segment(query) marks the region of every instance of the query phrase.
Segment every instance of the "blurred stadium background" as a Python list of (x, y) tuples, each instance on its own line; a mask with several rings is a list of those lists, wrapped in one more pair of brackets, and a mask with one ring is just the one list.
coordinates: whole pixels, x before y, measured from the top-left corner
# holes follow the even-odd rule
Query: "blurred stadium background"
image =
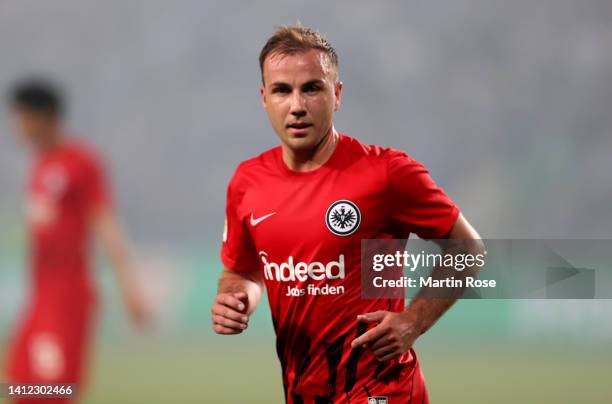
[[(220, 267), (218, 257), (226, 184), (238, 162), (277, 143), (259, 103), (257, 54), (274, 26), (300, 21), (326, 33), (339, 53), (345, 93), (336, 128), (370, 142), (404, 149), (424, 162), (485, 238), (612, 238), (612, 188), (609, 175), (612, 170), (612, 2), (605, 0), (453, 0), (433, 2), (297, 1), (219, 2), (185, 1), (109, 1), (101, 2), (13, 0), (0, 2), (0, 88), (4, 92), (14, 80), (32, 73), (54, 77), (69, 91), (71, 128), (102, 150), (113, 179), (117, 206), (137, 248), (141, 272), (159, 319), (152, 334), (138, 335), (129, 329), (112, 280), (103, 260), (98, 265), (102, 305), (91, 380), (85, 403), (281, 402), (282, 392), (269, 312), (263, 304), (245, 335), (229, 338), (214, 336), (209, 327), (209, 309)], [(433, 403), (563, 403), (612, 403), (612, 332), (611, 301), (505, 301), (462, 301), (417, 343)], [(26, 288), (22, 196), (28, 160), (12, 139), (5, 109), (0, 114), (0, 276), (0, 360)]]

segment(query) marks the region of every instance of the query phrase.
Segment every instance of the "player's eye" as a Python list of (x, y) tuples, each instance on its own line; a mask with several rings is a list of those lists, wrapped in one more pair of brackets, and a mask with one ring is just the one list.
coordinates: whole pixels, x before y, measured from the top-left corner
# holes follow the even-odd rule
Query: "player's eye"
[(291, 92), (291, 88), (289, 86), (285, 86), (282, 85), (278, 86), (274, 86), (272, 89), (272, 93), (275, 94), (287, 94)]
[(302, 89), (303, 92), (313, 94), (311, 93), (315, 93), (321, 90), (321, 85), (317, 83), (308, 83), (310, 84), (306, 84)]

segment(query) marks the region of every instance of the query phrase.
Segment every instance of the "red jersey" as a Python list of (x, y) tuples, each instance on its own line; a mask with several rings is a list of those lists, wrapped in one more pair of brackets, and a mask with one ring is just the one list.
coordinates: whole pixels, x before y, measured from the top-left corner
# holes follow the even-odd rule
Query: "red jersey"
[(88, 260), (89, 230), (91, 214), (94, 210), (108, 204), (109, 199), (102, 167), (96, 155), (89, 149), (80, 144), (68, 142), (38, 155), (30, 176), (27, 199), (27, 211), (34, 298), (59, 304), (67, 298), (72, 299), (76, 297), (92, 297), (92, 290), (88, 268)]
[(426, 401), (426, 392), (415, 354), (412, 350), (399, 359), (382, 365), (369, 350), (361, 348), (351, 349), (350, 342), (366, 331), (369, 325), (357, 322), (356, 315), (379, 310), (404, 311), (404, 299), (361, 299), (361, 239), (408, 238), (411, 232), (428, 239), (445, 237), (457, 219), (459, 210), (430, 177), (423, 165), (400, 151), (365, 145), (346, 135), (341, 135), (331, 158), (318, 169), (307, 172), (294, 172), (283, 163), (281, 147), (277, 147), (240, 164), (228, 187), (226, 228), (221, 255), (224, 266), (235, 271), (263, 270), (277, 341), (277, 350), (282, 368), (286, 400), (290, 403), (364, 402), (367, 397), (407, 398), (419, 393), (418, 402)]

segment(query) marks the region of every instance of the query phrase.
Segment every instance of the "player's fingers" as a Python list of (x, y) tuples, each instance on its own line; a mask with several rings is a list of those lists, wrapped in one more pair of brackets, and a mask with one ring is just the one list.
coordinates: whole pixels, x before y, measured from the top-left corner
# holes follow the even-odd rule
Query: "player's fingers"
[(375, 355), (377, 359), (381, 360), (386, 356), (396, 351), (396, 347), (392, 345), (388, 344), (373, 350), (373, 354)]
[(248, 313), (249, 309), (249, 301), (248, 294), (245, 292), (238, 292), (234, 294), (234, 297), (239, 300), (242, 304), (244, 304), (242, 309), (239, 310), (244, 313)]
[(248, 316), (242, 313), (232, 309), (224, 305), (218, 304), (214, 304), (211, 310), (212, 314), (220, 316), (242, 323), (248, 323)]
[(248, 325), (245, 323), (238, 322), (218, 315), (215, 315), (212, 317), (213, 323), (237, 330), (242, 330), (246, 329)]
[(387, 311), (375, 311), (377, 312), (373, 312), (362, 314), (357, 316), (357, 320), (361, 322), (379, 322), (383, 320), (388, 313)]
[(386, 328), (378, 326), (371, 329), (359, 337), (353, 340), (351, 344), (351, 348), (356, 348), (354, 347), (362, 346), (366, 344), (371, 343), (377, 340), (386, 334)]
[(248, 298), (248, 296), (246, 292), (241, 292), (243, 291), (235, 293), (232, 295), (237, 299), (241, 301), (243, 301)]
[(394, 351), (378, 359), (382, 362), (387, 362), (400, 356), (400, 352), (399, 352), (395, 350)]
[(223, 293), (216, 296), (216, 302), (220, 304), (231, 308), (237, 311), (242, 312), (246, 307), (244, 303), (239, 299), (238, 299), (232, 294), (227, 293)]
[(242, 332), (242, 330), (237, 330), (223, 326), (219, 324), (213, 324), (213, 329), (215, 333), (223, 335), (231, 335), (238, 334)]
[(389, 335), (386, 335), (369, 344), (370, 349), (374, 351), (383, 347), (391, 345), (395, 342)]

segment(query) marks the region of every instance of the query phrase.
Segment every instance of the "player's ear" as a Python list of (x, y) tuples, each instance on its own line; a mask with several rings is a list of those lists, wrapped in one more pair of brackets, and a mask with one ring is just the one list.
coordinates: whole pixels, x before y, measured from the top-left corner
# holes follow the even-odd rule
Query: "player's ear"
[(335, 94), (335, 99), (334, 112), (338, 111), (339, 107), (340, 107), (343, 84), (342, 82), (338, 80), (335, 84), (334, 92)]
[(265, 92), (265, 88), (262, 84), (262, 87), (260, 87), (260, 94), (262, 102), (264, 109), (266, 108), (266, 99)]

